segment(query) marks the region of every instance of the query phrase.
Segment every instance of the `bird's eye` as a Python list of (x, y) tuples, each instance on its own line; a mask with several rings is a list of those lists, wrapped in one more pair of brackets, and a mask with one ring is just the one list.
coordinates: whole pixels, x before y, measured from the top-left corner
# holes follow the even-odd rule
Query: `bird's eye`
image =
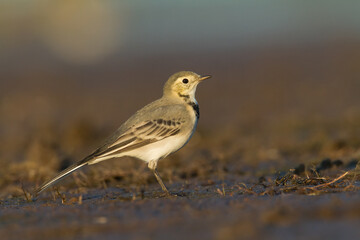
[(185, 78), (181, 81), (185, 84), (186, 84), (190, 81), (189, 80)]

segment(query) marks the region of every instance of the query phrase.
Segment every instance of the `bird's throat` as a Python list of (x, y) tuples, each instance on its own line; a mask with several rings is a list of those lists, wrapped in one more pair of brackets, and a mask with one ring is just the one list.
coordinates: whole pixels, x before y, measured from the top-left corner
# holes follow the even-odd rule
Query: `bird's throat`
[(199, 106), (196, 102), (189, 102), (188, 104), (192, 107), (195, 113), (197, 119), (199, 119), (200, 115)]
[(185, 102), (192, 107), (195, 113), (197, 119), (199, 119), (200, 115), (199, 106), (196, 100), (195, 99), (191, 99), (190, 96), (190, 95), (178, 93), (179, 97), (181, 97), (184, 101)]

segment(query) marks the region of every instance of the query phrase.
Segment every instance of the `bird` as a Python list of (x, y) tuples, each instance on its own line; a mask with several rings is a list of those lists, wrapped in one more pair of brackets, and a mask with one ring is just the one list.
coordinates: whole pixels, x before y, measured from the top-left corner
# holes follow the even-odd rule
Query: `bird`
[(87, 165), (92, 165), (110, 159), (124, 157), (124, 156), (133, 157), (144, 161), (148, 164), (148, 168), (152, 171), (162, 189), (166, 194), (170, 195), (157, 170), (158, 161), (179, 150), (188, 142), (193, 135), (196, 129), (200, 115), (198, 102), (195, 98), (196, 89), (199, 83), (211, 77), (210, 75), (206, 75), (202, 76), (191, 71), (180, 71), (170, 76), (164, 85), (162, 97), (152, 102), (139, 110), (125, 122), (96, 150), (81, 160), (62, 171), (52, 179), (47, 181), (35, 190), (34, 196), (38, 196), (42, 192), (73, 172)]

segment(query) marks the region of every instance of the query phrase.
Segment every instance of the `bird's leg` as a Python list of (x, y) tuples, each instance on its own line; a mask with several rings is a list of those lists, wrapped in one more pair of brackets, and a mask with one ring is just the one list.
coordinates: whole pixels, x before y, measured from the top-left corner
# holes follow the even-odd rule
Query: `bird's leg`
[(170, 194), (163, 182), (157, 170), (155, 169), (152, 170), (158, 182), (161, 186), (162, 190), (168, 195), (170, 195)]
[(151, 169), (155, 176), (158, 182), (161, 186), (162, 190), (168, 195), (170, 195), (170, 194), (163, 182), (156, 168), (157, 166), (157, 161), (150, 161), (148, 164), (149, 169)]

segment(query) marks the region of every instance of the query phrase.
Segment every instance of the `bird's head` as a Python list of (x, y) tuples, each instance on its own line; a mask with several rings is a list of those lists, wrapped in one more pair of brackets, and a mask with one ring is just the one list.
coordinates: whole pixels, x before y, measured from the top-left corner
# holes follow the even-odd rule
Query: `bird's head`
[(182, 71), (172, 75), (165, 84), (164, 89), (164, 96), (170, 96), (183, 97), (191, 99), (195, 99), (195, 93), (197, 85), (204, 80), (209, 78), (211, 77), (210, 75), (202, 76), (190, 71)]

